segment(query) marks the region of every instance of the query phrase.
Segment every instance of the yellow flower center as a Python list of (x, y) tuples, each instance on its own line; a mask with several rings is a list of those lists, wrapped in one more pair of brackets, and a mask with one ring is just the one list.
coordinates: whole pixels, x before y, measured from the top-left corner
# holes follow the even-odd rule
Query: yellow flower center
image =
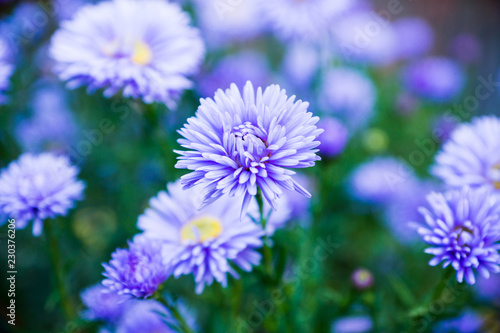
[(191, 240), (195, 241), (202, 242), (208, 239), (217, 237), (222, 231), (222, 226), (220, 222), (215, 218), (209, 216), (205, 216), (194, 220), (185, 225), (181, 230), (181, 237), (182, 241)]
[[(495, 188), (500, 190), (500, 177), (495, 177), (493, 180), (493, 184)], [(500, 163), (499, 163), (493, 167), (493, 169), (495, 172), (496, 173), (500, 173)]]
[(132, 61), (135, 63), (139, 65), (148, 65), (151, 61), (153, 56), (152, 53), (151, 48), (145, 43), (141, 41), (139, 41), (134, 44), (134, 47), (132, 57)]

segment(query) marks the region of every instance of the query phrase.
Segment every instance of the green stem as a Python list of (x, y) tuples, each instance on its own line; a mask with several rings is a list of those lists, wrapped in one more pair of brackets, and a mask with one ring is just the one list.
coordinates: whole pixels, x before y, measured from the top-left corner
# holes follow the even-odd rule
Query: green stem
[(162, 296), (161, 290), (159, 289), (152, 297), (161, 303), (170, 311), (172, 315), (177, 321), (181, 330), (181, 332), (186, 333), (194, 333), (191, 329), (182, 315), (179, 311), (176, 306), (173, 305), (168, 303), (166, 299)]
[(45, 223), (45, 227), (47, 238), (49, 243), (49, 247), (50, 255), (56, 278), (56, 284), (63, 311), (65, 318), (68, 322), (74, 319), (76, 314), (72, 305), (64, 278), (64, 272), (61, 261), (60, 255), (61, 251), (58, 246), (57, 239), (54, 228), (52, 224), (58, 221), (52, 220)]
[(271, 249), (268, 245), (268, 236), (266, 230), (267, 219), (264, 214), (264, 202), (262, 194), (259, 188), (256, 197), (259, 209), (260, 220), (262, 227), (264, 231), (264, 243), (263, 250), (264, 262), (264, 266), (266, 270), (268, 276), (272, 278), (274, 277), (272, 261), (272, 254)]

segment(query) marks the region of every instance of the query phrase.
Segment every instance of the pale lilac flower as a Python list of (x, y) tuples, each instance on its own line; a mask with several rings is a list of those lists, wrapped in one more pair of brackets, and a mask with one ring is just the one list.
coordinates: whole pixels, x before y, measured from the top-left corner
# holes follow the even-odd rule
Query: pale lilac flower
[(350, 317), (344, 317), (337, 320), (333, 323), (331, 331), (333, 333), (367, 333), (372, 331), (373, 325), (373, 321), (367, 316), (352, 316)]
[(494, 116), (483, 116), (472, 120), (471, 124), (462, 124), (456, 130), (452, 132), (450, 140), (444, 144), (443, 148), (437, 155), (435, 159), (435, 164), (432, 169), (432, 173), (443, 181), (448, 187), (455, 188), (459, 188), (466, 185), (472, 187), (487, 186), (498, 193), (500, 189), (500, 141), (497, 134), (500, 133), (500, 119)]
[(152, 296), (158, 288), (169, 276), (170, 272), (167, 266), (163, 264), (162, 247), (163, 244), (159, 241), (155, 241), (142, 237), (136, 237), (134, 241), (129, 243), (129, 249), (118, 249), (112, 254), (112, 258), (109, 264), (102, 264), (106, 271), (102, 274), (107, 278), (101, 283), (111, 291), (120, 294), (129, 294), (139, 298), (146, 298)]
[(350, 177), (348, 190), (355, 199), (365, 202), (375, 204), (386, 204), (392, 201), (401, 191), (404, 187), (413, 187), (417, 180), (411, 168), (401, 161), (393, 157), (377, 157), (358, 166), (352, 173)]
[(66, 96), (62, 90), (52, 86), (48, 86), (37, 91), (33, 100), (30, 104), (33, 111), (33, 116), (20, 122), (16, 129), (16, 138), (25, 151), (34, 152), (40, 152), (46, 150), (56, 151), (61, 151), (64, 145), (70, 145), (76, 141), (76, 134), (78, 131), (78, 126), (74, 117), (67, 105), (65, 100)]
[(43, 228), (43, 221), (48, 218), (53, 218), (57, 216), (65, 216), (68, 210), (74, 206), (74, 202), (81, 199), (85, 184), (76, 178), (79, 171), (77, 167), (70, 165), (69, 159), (64, 156), (58, 156), (48, 153), (37, 155), (27, 153), (20, 156), (18, 160), (11, 162), (8, 167), (2, 170), (0, 174), (0, 212), (16, 220), (16, 227), (22, 229), (26, 227), (29, 221), (33, 220), (33, 236), (39, 236)]
[(11, 52), (7, 43), (4, 39), (0, 38), (0, 105), (4, 104), (9, 100), (5, 94), (8, 89), (9, 89), (10, 85), (10, 78), (14, 70), (14, 67), (11, 61), (11, 56), (12, 58)]
[(325, 74), (320, 93), (321, 104), (326, 111), (339, 118), (351, 129), (358, 129), (365, 126), (369, 121), (374, 112), (377, 95), (376, 89), (374, 84), (369, 77), (356, 70), (348, 68), (333, 68)]
[(452, 190), (445, 193), (430, 193), (427, 198), (430, 209), (421, 206), (420, 212), (426, 221), (416, 228), (418, 232), (426, 243), (431, 246), (424, 251), (434, 256), (428, 264), (434, 267), (443, 261), (443, 268), (450, 266), (456, 270), (457, 281), (461, 283), (464, 279), (470, 286), (476, 282), (475, 271), (487, 279), (491, 273), (500, 273), (500, 243), (500, 202), (492, 195), (488, 188), (471, 189), (467, 186), (460, 190)]
[(396, 32), (389, 22), (384, 19), (373, 12), (362, 10), (354, 11), (344, 16), (335, 23), (332, 28), (335, 40), (334, 46), (337, 53), (341, 58), (348, 62), (367, 64), (377, 66), (384, 66), (389, 65), (397, 59), (398, 53), (398, 37)]
[(196, 11), (204, 38), (209, 46), (213, 48), (224, 46), (231, 43), (244, 43), (261, 35), (266, 26), (261, 17), (259, 4), (254, 0), (246, 0), (217, 3), (216, 1), (196, 0), (194, 2)]
[(181, 178), (185, 188), (190, 188), (198, 184), (203, 184), (204, 204), (212, 203), (223, 195), (236, 196), (245, 195), (240, 215), (244, 214), (258, 188), (262, 191), (263, 196), (272, 207), (276, 209), (276, 201), (283, 193), (283, 189), (295, 190), (310, 198), (310, 193), (292, 179), (295, 172), (288, 168), (303, 168), (312, 167), (319, 158), (316, 154), (319, 143), (316, 139), (322, 131), (315, 126), (319, 119), (307, 111), (308, 103), (295, 100), (295, 96), (287, 97), (286, 92), (276, 85), (272, 85), (263, 90), (259, 87), (256, 92), (251, 82), (247, 82), (242, 93), (235, 84), (225, 91), (220, 90), (216, 92), (214, 99), (202, 99), (195, 117), (189, 118), (187, 124), (179, 132), (184, 138), (178, 141), (188, 151), (176, 151), (180, 156), (176, 168), (193, 170)]
[(263, 245), (261, 238), (264, 233), (259, 225), (260, 221), (256, 202), (250, 207), (249, 214), (240, 219), (240, 207), (237, 198), (225, 197), (214, 203), (200, 210), (198, 208), (202, 202), (199, 187), (183, 191), (180, 181), (167, 185), (168, 193), (163, 191), (150, 200), (150, 206), (138, 220), (138, 228), (144, 231), (143, 236), (147, 238), (160, 240), (164, 243), (163, 247), (164, 263), (172, 272), (173, 276), (177, 278), (182, 275), (193, 274), (196, 282), (196, 292), (201, 293), (206, 285), (211, 285), (214, 280), (227, 287), (227, 273), (238, 279), (238, 274), (231, 265), (233, 264), (245, 271), (251, 271), (252, 267), (259, 264), (261, 256), (256, 250)]
[(353, 1), (347, 0), (339, 0), (335, 1), (327, 0), (310, 0), (306, 1), (288, 0), (273, 0), (275, 1), (260, 0), (258, 3), (262, 9), (261, 13), (264, 20), (267, 20), (276, 34), (281, 38), (286, 40), (291, 39), (297, 39), (315, 41), (327, 37), (330, 25), (342, 14), (346, 12), (353, 5)]
[(431, 50), (434, 40), (434, 33), (431, 26), (422, 18), (414, 17), (408, 17), (397, 20), (393, 23), (393, 27), (397, 35), (397, 48), (398, 56), (403, 59), (407, 59), (421, 56), (427, 53)]
[(319, 52), (314, 46), (303, 43), (295, 43), (288, 47), (288, 48), (283, 61), (283, 71), (287, 79), (287, 81), (297, 87), (308, 87), (311, 83), (315, 74), (319, 68), (320, 59)]
[(176, 4), (158, 0), (139, 1), (135, 0), (112, 0), (82, 7), (76, 14), (72, 20), (63, 22), (52, 38), (50, 54), (57, 63), (56, 70), (61, 80), (67, 81), (70, 88), (87, 86), (89, 91), (104, 89), (104, 96), (109, 97), (121, 91), (125, 97), (142, 98), (146, 103), (162, 102), (173, 108), (177, 98), (183, 90), (191, 88), (193, 83), (186, 77), (196, 73), (204, 55), (204, 47), (198, 30), (189, 25), (189, 16)]
[(374, 283), (374, 277), (371, 271), (367, 269), (363, 268), (357, 268), (353, 273), (351, 277), (351, 280), (354, 286), (358, 289), (363, 290), (368, 289), (372, 287)]
[(319, 146), (320, 154), (326, 156), (331, 157), (335, 157), (341, 154), (344, 150), (348, 141), (349, 133), (343, 124), (334, 118), (329, 117), (325, 117), (320, 120), (317, 126), (325, 131), (320, 135), (321, 145)]

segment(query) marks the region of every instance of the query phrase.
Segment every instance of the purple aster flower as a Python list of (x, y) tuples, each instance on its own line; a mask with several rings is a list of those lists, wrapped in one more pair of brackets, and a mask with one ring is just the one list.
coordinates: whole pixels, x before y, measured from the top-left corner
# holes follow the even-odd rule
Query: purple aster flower
[(135, 333), (139, 332), (144, 333), (156, 333), (158, 332), (171, 333), (179, 332), (171, 327), (177, 323), (169, 311), (159, 302), (152, 300), (134, 300), (128, 304), (120, 321), (116, 326), (116, 333)]
[(78, 126), (74, 118), (65, 101), (65, 95), (63, 91), (57, 88), (50, 86), (37, 91), (34, 99), (32, 103), (33, 115), (31, 118), (21, 121), (16, 129), (16, 136), (18, 141), (25, 151), (34, 152), (38, 152), (46, 150), (59, 151), (63, 145), (69, 145), (76, 140), (75, 134), (78, 130)]
[(332, 28), (334, 36), (336, 52), (346, 61), (351, 62), (383, 66), (391, 64), (397, 59), (398, 53), (398, 37), (396, 32), (389, 22), (372, 11), (358, 10), (345, 15), (334, 24)]
[(349, 128), (356, 129), (365, 126), (370, 119), (375, 107), (376, 97), (376, 89), (372, 81), (365, 75), (355, 70), (347, 68), (335, 68), (326, 73), (324, 78), (320, 95), (323, 102), (323, 108), (327, 111), (342, 119)]
[(373, 321), (367, 316), (353, 316), (351, 317), (345, 317), (338, 320), (333, 323), (331, 331), (333, 333), (361, 333), (370, 332), (373, 327)]
[(462, 315), (456, 318), (445, 320), (440, 322), (435, 325), (433, 332), (438, 333), (450, 333), (454, 332), (465, 333), (472, 333), (483, 332), (482, 328), (485, 322), (485, 320), (478, 314), (470, 310), (466, 310)]
[(209, 204), (224, 195), (235, 196), (244, 195), (241, 216), (245, 213), (252, 197), (257, 194), (257, 188), (260, 188), (265, 199), (276, 211), (276, 201), (285, 189), (299, 192), (306, 196), (310, 197), (309, 193), (291, 177), (296, 173), (288, 169), (312, 167), (319, 158), (316, 154), (319, 143), (316, 139), (323, 131), (314, 125), (320, 119), (307, 112), (308, 102), (295, 101), (295, 96), (288, 98), (285, 90), (281, 90), (278, 85), (272, 85), (263, 90), (259, 87), (255, 93), (252, 82), (247, 82), (241, 94), (237, 86), (233, 84), (230, 89), (217, 91), (213, 99), (202, 99), (195, 117), (189, 118), (187, 124), (178, 132), (185, 138), (178, 141), (187, 151), (175, 151), (181, 155), (175, 167), (194, 171), (181, 178), (184, 188), (190, 188), (198, 184), (204, 184), (204, 204)]
[(453, 57), (465, 64), (475, 63), (480, 60), (483, 52), (481, 43), (476, 36), (471, 34), (465, 33), (457, 36), (452, 40), (451, 47), (451, 52)]
[(316, 41), (327, 36), (329, 27), (335, 19), (346, 11), (351, 8), (353, 2), (349, 0), (340, 0), (336, 1), (324, 0), (311, 0), (307, 1), (287, 0), (275, 0), (273, 1), (261, 0), (258, 2), (262, 9), (262, 15), (264, 19), (268, 21), (278, 36), (283, 39), (299, 39)]
[(231, 266), (230, 261), (245, 271), (251, 271), (252, 266), (260, 264), (261, 255), (255, 250), (264, 245), (260, 237), (264, 234), (262, 228), (253, 221), (258, 222), (258, 212), (256, 205), (250, 208), (251, 215), (243, 216), (240, 222), (239, 213), (240, 209), (237, 198), (225, 197), (209, 206), (198, 210), (202, 200), (200, 188), (195, 188), (184, 191), (179, 181), (167, 185), (168, 193), (163, 191), (150, 200), (150, 206), (138, 220), (138, 228), (144, 231), (144, 236), (153, 239), (159, 239), (164, 242), (163, 251), (165, 263), (177, 278), (182, 275), (193, 274), (195, 278), (197, 294), (201, 293), (206, 285), (211, 285), (215, 279), (225, 287), (227, 283), (227, 273), (238, 279), (238, 274)]
[(391, 202), (400, 193), (400, 189), (406, 187), (412, 187), (417, 181), (415, 176), (411, 168), (401, 161), (393, 157), (378, 157), (357, 167), (350, 176), (349, 187), (349, 191), (354, 198), (361, 201), (374, 204), (385, 204)]
[(329, 117), (325, 118), (322, 118), (317, 126), (325, 131), (320, 135), (321, 143), (319, 147), (320, 151), (320, 154), (330, 157), (335, 157), (343, 152), (347, 143), (349, 134), (347, 129), (345, 128), (343, 124), (334, 118)]
[(70, 88), (87, 85), (89, 91), (104, 89), (104, 96), (109, 97), (121, 91), (125, 97), (142, 98), (146, 103), (157, 102), (164, 102), (170, 107), (174, 107), (176, 98), (185, 89), (191, 88), (192, 84), (186, 77), (196, 72), (204, 54), (204, 47), (198, 30), (189, 26), (189, 17), (177, 4), (156, 0), (141, 1), (135, 0), (113, 0), (85, 6), (80, 9), (71, 21), (65, 21), (54, 35), (51, 42), (50, 54), (57, 63), (56, 70), (61, 80), (67, 81)]
[(103, 275), (107, 278), (101, 283), (112, 292), (116, 292), (119, 294), (129, 294), (139, 298), (151, 296), (168, 277), (170, 273), (167, 267), (163, 264), (162, 247), (162, 243), (158, 241), (153, 241), (144, 237), (136, 237), (133, 242), (129, 242), (129, 249), (118, 249), (112, 254), (112, 258), (108, 264), (103, 264), (105, 271)]
[(207, 75), (202, 77), (199, 83), (199, 90), (203, 96), (213, 96), (216, 91), (220, 88), (225, 89), (230, 87), (231, 83), (234, 83), (238, 86), (243, 86), (248, 80), (259, 86), (266, 86), (270, 83), (269, 65), (263, 55), (259, 53), (249, 51), (245, 51), (222, 58), (212, 71)]
[(436, 102), (448, 102), (456, 98), (462, 91), (465, 84), (465, 77), (462, 68), (454, 61), (450, 59), (437, 57), (429, 57), (417, 61), (404, 68), (402, 73), (403, 83), (408, 90), (423, 98)]
[(196, 10), (196, 14), (198, 15), (202, 32), (208, 45), (213, 48), (220, 47), (230, 43), (241, 42), (245, 42), (258, 36), (263, 32), (266, 27), (261, 18), (260, 13), (260, 8), (257, 2), (251, 0), (233, 1), (222, 3), (217, 3), (212, 1), (200, 0), (194, 0)]
[(460, 190), (452, 190), (443, 194), (434, 192), (429, 194), (427, 198), (430, 208), (421, 207), (420, 212), (424, 218), (426, 223), (417, 227), (418, 232), (426, 243), (432, 246), (424, 251), (434, 256), (428, 265), (435, 266), (444, 261), (443, 267), (452, 266), (457, 272), (457, 281), (461, 283), (465, 277), (466, 282), (471, 285), (476, 282), (475, 271), (485, 278), (490, 277), (490, 272), (495, 273), (500, 272), (500, 243), (500, 202), (492, 196), (488, 188), (471, 189), (467, 186)]
[(43, 221), (48, 218), (53, 218), (60, 215), (65, 216), (68, 210), (74, 206), (74, 202), (81, 199), (83, 190), (85, 186), (83, 182), (77, 180), (78, 168), (71, 165), (68, 158), (64, 156), (58, 156), (48, 153), (37, 155), (27, 153), (20, 156), (18, 160), (10, 163), (8, 167), (2, 170), (0, 174), (0, 211), (9, 217), (16, 219), (16, 227), (20, 229), (25, 228), (29, 221), (33, 220), (33, 236), (39, 236), (43, 228)]
[(398, 37), (398, 41), (397, 45), (399, 57), (405, 59), (417, 57), (421, 56), (430, 51), (433, 45), (434, 35), (432, 28), (425, 20), (417, 17), (409, 17), (407, 18), (400, 19), (394, 22), (393, 27)]
[(0, 105), (6, 103), (8, 99), (5, 95), (5, 92), (9, 89), (10, 85), (10, 78), (14, 70), (14, 66), (12, 64), (10, 60), (11, 56), (11, 53), (8, 46), (6, 41), (0, 38)]
[(493, 116), (483, 116), (472, 120), (471, 124), (465, 124), (461, 125), (452, 133), (449, 141), (445, 143), (442, 149), (437, 155), (435, 160), (436, 162), (432, 169), (432, 173), (437, 177), (444, 181), (446, 185), (452, 188), (459, 188), (466, 185), (472, 187), (483, 186), (487, 186), (494, 190), (500, 191), (500, 142), (498, 139), (498, 133), (500, 133), (500, 119)]
[(82, 312), (82, 317), (88, 320), (102, 320), (111, 323), (116, 322), (121, 316), (125, 307), (130, 299), (127, 295), (121, 295), (115, 292), (111, 292), (105, 287), (100, 284), (98, 284), (85, 289), (81, 294), (82, 303), (88, 308)]

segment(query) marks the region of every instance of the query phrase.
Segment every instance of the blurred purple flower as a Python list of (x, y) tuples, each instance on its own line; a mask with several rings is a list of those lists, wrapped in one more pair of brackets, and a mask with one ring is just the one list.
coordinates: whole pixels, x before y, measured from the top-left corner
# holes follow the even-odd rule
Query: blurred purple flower
[(70, 145), (75, 142), (78, 130), (78, 126), (71, 112), (66, 104), (64, 91), (52, 86), (43, 88), (37, 91), (32, 102), (33, 116), (20, 122), (16, 129), (16, 138), (25, 151), (34, 152), (40, 152), (45, 150), (60, 151), (64, 145)]
[(214, 279), (226, 287), (227, 283), (227, 273), (238, 279), (238, 273), (231, 267), (230, 261), (245, 271), (252, 271), (252, 266), (260, 264), (261, 255), (255, 250), (263, 245), (261, 238), (263, 231), (251, 218), (258, 220), (258, 211), (254, 205), (250, 211), (252, 215), (243, 216), (240, 222), (239, 213), (240, 209), (237, 198), (225, 197), (209, 206), (198, 210), (202, 200), (199, 187), (184, 191), (179, 181), (167, 185), (168, 193), (163, 191), (150, 200), (150, 206), (138, 220), (138, 228), (144, 231), (144, 237), (152, 239), (158, 239), (164, 242), (163, 250), (164, 262), (177, 278), (182, 275), (193, 274), (196, 282), (196, 293), (202, 293), (205, 285), (211, 285)]
[(69, 20), (77, 13), (80, 8), (89, 3), (89, 0), (73, 0), (69, 1), (62, 1), (64, 3), (60, 3), (61, 1), (55, 1), (53, 4), (53, 12), (59, 22)]
[(283, 70), (288, 82), (298, 87), (306, 87), (310, 85), (315, 74), (319, 67), (319, 63), (320, 61), (318, 51), (312, 46), (305, 43), (295, 43), (289, 46), (283, 61)]
[(481, 299), (489, 301), (493, 301), (495, 304), (500, 305), (500, 274), (496, 274), (487, 279), (482, 277), (478, 277), (476, 286), (476, 291), (478, 295)]
[(374, 283), (374, 278), (372, 273), (370, 270), (363, 268), (357, 268), (353, 273), (351, 277), (351, 280), (353, 284), (356, 288), (361, 290), (368, 289), (372, 287)]
[(202, 96), (213, 96), (218, 89), (228, 89), (233, 82), (239, 87), (243, 86), (248, 80), (259, 86), (267, 86), (270, 81), (269, 66), (264, 56), (259, 53), (248, 51), (233, 54), (223, 58), (218, 62), (214, 68), (208, 75), (202, 76), (198, 83)]
[(458, 63), (450, 59), (438, 57), (429, 57), (417, 61), (404, 68), (402, 72), (402, 78), (405, 88), (423, 98), (442, 103), (449, 102), (459, 96), (463, 89), (465, 84), (465, 78), (463, 70)]
[(384, 208), (384, 219), (392, 233), (399, 242), (404, 245), (413, 243), (419, 239), (418, 234), (408, 231), (409, 223), (411, 222), (420, 220), (419, 207), (423, 206), (427, 203), (426, 198), (428, 194), (436, 189), (436, 185), (430, 182), (416, 180), (397, 188), (397, 193), (386, 205)]
[(471, 310), (467, 310), (460, 316), (456, 318), (444, 320), (436, 324), (432, 332), (439, 333), (451, 333), (455, 332), (464, 333), (472, 333), (483, 332), (482, 327), (484, 323), (484, 319), (479, 315)]
[(115, 323), (121, 316), (127, 303), (131, 299), (127, 296), (111, 292), (105, 287), (99, 284), (86, 288), (80, 295), (83, 303), (87, 307), (82, 313), (82, 317), (88, 320), (102, 320), (111, 323)]
[(379, 16), (372, 11), (361, 10), (357, 10), (349, 13), (338, 20), (332, 27), (335, 41), (335, 45), (336, 51), (341, 58), (348, 62), (362, 63), (377, 66), (385, 66), (394, 62), (398, 55), (398, 37), (393, 27), (383, 18)]
[(271, 1), (265, 0), (261, 0), (257, 2), (262, 8), (262, 16), (270, 25), (276, 34), (281, 38), (286, 40), (291, 39), (297, 39), (315, 41), (319, 41), (327, 36), (329, 27), (334, 21), (338, 17), (346, 11), (352, 6), (353, 1), (347, 0), (339, 0), (335, 1), (327, 0), (311, 0), (307, 1), (287, 0), (277, 0)]
[(455, 188), (459, 188), (467, 185), (472, 187), (483, 186), (487, 186), (498, 193), (500, 189), (500, 141), (497, 134), (500, 133), (500, 119), (494, 116), (483, 116), (472, 120), (471, 124), (462, 124), (452, 133), (449, 141), (445, 143), (442, 149), (437, 155), (435, 159), (435, 164), (430, 172), (442, 180), (448, 187)]
[(129, 249), (118, 249), (112, 254), (112, 258), (109, 264), (102, 264), (106, 271), (102, 274), (107, 278), (101, 283), (112, 292), (116, 292), (119, 294), (129, 294), (139, 298), (151, 296), (168, 277), (170, 273), (167, 266), (163, 264), (162, 247), (162, 243), (141, 237), (136, 237), (133, 242), (129, 242)]
[(47, 14), (41, 6), (41, 2), (20, 2), (14, 9), (11, 15), (1, 22), (0, 23), (0, 34), (8, 43), (10, 48), (15, 52), (17, 52), (25, 47), (33, 44), (39, 40), (47, 29), (50, 23), (50, 15)]
[(370, 332), (373, 327), (373, 321), (367, 316), (352, 316), (350, 317), (344, 317), (337, 320), (332, 324), (331, 333), (361, 333)]
[(179, 94), (185, 89), (191, 88), (192, 82), (186, 78), (197, 71), (204, 54), (204, 46), (197, 29), (189, 26), (189, 17), (177, 4), (156, 0), (145, 1), (131, 0), (113, 0), (85, 6), (78, 11), (72, 20), (63, 22), (60, 29), (52, 36), (50, 54), (57, 63), (55, 69), (61, 80), (67, 81), (70, 88), (88, 86), (89, 92), (104, 88), (104, 96), (109, 97), (121, 91), (125, 97), (142, 98), (146, 103), (159, 102), (165, 103), (170, 107), (174, 107)]
[(451, 52), (453, 57), (465, 64), (473, 63), (477, 62), (481, 59), (482, 53), (482, 47), (481, 43), (475, 35), (464, 33), (457, 36), (452, 40), (451, 45)]
[(429, 52), (433, 46), (434, 36), (432, 28), (424, 19), (416, 17), (406, 17), (398, 20), (394, 22), (393, 27), (398, 37), (397, 47), (398, 51), (398, 56), (403, 59), (407, 59), (421, 56)]
[(266, 27), (266, 25), (261, 18), (259, 4), (254, 0), (232, 1), (220, 4), (211, 1), (201, 0), (195, 0), (194, 2), (197, 14), (199, 18), (202, 33), (209, 47), (212, 48), (222, 47), (231, 43), (243, 43), (260, 35)]
[(10, 78), (14, 70), (14, 67), (11, 61), (12, 54), (11, 53), (7, 43), (5, 40), (0, 38), (0, 105), (7, 103), (8, 99), (5, 93), (10, 87)]
[(174, 333), (178, 331), (171, 327), (177, 323), (169, 311), (160, 303), (154, 300), (134, 300), (129, 303), (124, 312), (119, 322), (116, 326), (116, 333), (157, 333), (161, 332), (168, 333)]
[(451, 136), (454, 131), (460, 124), (458, 118), (452, 118), (447, 115), (439, 117), (433, 122), (433, 126), (432, 131), (434, 137), (440, 142), (445, 142), (450, 140)]
[(312, 167), (319, 158), (316, 154), (319, 143), (316, 139), (322, 131), (314, 125), (320, 119), (307, 112), (308, 102), (295, 101), (295, 96), (288, 98), (285, 91), (276, 85), (272, 85), (263, 90), (259, 87), (256, 92), (251, 82), (247, 82), (243, 90), (243, 97), (236, 85), (231, 85), (231, 89), (217, 91), (213, 100), (209, 98), (202, 100), (195, 117), (188, 118), (188, 122), (179, 132), (185, 139), (178, 139), (182, 147), (190, 150), (176, 152), (181, 155), (175, 167), (194, 171), (181, 178), (185, 189), (200, 184), (204, 185), (204, 205), (211, 203), (224, 195), (235, 196), (245, 195), (240, 215), (244, 215), (251, 200), (257, 193), (257, 188), (261, 189), (263, 196), (272, 207), (276, 210), (276, 201), (282, 194), (284, 189), (297, 191), (308, 197), (311, 195), (291, 177), (296, 173), (288, 169)]
[(319, 147), (321, 156), (322, 155), (330, 157), (335, 157), (341, 154), (344, 150), (348, 140), (349, 134), (348, 130), (344, 126), (343, 124), (334, 118), (326, 117), (321, 119), (318, 123), (318, 127), (324, 130), (324, 131), (320, 136), (321, 143)]
[(320, 97), (325, 111), (330, 112), (341, 119), (350, 129), (358, 129), (364, 126), (370, 119), (375, 107), (376, 99), (376, 89), (372, 81), (362, 73), (352, 69), (346, 68), (335, 68), (326, 73), (321, 90)]
[(48, 153), (37, 155), (27, 153), (20, 156), (18, 160), (10, 163), (8, 167), (2, 170), (0, 174), (0, 212), (16, 220), (16, 228), (22, 229), (26, 227), (29, 221), (33, 220), (33, 236), (39, 236), (43, 228), (43, 221), (48, 218), (53, 218), (59, 215), (65, 216), (68, 210), (74, 206), (74, 202), (81, 199), (83, 195), (84, 183), (77, 180), (78, 168), (71, 165), (68, 158), (64, 156), (58, 156)]
[(430, 210), (424, 207), (420, 207), (420, 212), (425, 220), (425, 224), (416, 226), (418, 232), (426, 243), (432, 246), (424, 251), (434, 256), (428, 265), (435, 266), (444, 261), (443, 269), (450, 265), (457, 271), (457, 280), (461, 283), (464, 279), (468, 284), (472, 285), (476, 282), (475, 271), (487, 279), (491, 273), (500, 273), (500, 256), (499, 252), (500, 246), (500, 202), (493, 197), (487, 188), (471, 189), (465, 186), (463, 189), (449, 191), (443, 194), (432, 192), (427, 198)]
[(411, 168), (401, 161), (393, 157), (377, 157), (357, 167), (351, 174), (349, 184), (349, 191), (354, 198), (361, 201), (374, 204), (386, 204), (392, 201), (395, 197), (401, 193), (401, 189), (405, 187), (413, 187), (417, 180)]

